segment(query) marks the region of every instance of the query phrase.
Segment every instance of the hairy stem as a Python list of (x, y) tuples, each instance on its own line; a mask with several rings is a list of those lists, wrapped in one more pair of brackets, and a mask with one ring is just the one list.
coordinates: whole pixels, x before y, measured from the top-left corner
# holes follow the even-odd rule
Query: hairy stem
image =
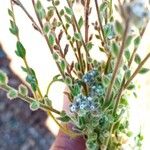
[[(57, 114), (59, 114), (61, 113), (57, 110), (51, 107), (47, 106), (42, 103), (40, 103), (40, 109), (45, 111), (48, 112), (46, 111), (51, 111)], [(19, 98), (30, 104), (35, 101), (36, 101), (36, 100), (30, 97), (22, 95), (23, 94), (18, 93), (18, 98)], [(5, 91), (8, 92), (13, 89), (13, 88), (7, 85), (0, 85), (0, 88)]]
[(111, 81), (109, 86), (108, 87), (105, 98), (106, 104), (109, 100), (110, 102), (111, 93), (112, 95), (112, 90), (116, 77), (117, 74), (119, 69), (123, 54), (124, 50), (125, 43), (128, 31), (129, 25), (129, 18), (126, 23), (126, 25), (123, 37), (122, 43), (119, 54), (118, 55), (115, 67), (113, 72)]
[(139, 72), (145, 63), (150, 57), (150, 53), (148, 53), (146, 57), (144, 59), (139, 65), (131, 76), (125, 84), (124, 87), (125, 90), (134, 78)]

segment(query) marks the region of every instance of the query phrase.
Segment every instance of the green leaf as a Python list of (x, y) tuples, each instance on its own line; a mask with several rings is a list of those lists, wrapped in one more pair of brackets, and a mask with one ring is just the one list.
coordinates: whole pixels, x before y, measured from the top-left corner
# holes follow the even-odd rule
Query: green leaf
[(23, 95), (23, 96), (27, 96), (28, 94), (28, 90), (26, 86), (22, 84), (20, 85), (19, 85), (18, 89), (19, 93)]
[(17, 50), (15, 51), (16, 55), (24, 59), (26, 55), (26, 51), (24, 47), (20, 41), (17, 41), (16, 48), (17, 46)]
[(88, 51), (91, 50), (93, 46), (92, 42), (88, 42), (86, 45), (86, 47)]
[(64, 15), (64, 11), (65, 10), (61, 9), (60, 14), (62, 17)]
[(11, 33), (17, 36), (19, 32), (19, 30), (17, 26), (14, 21), (10, 20), (11, 27), (9, 29)]
[(73, 21), (72, 20), (68, 15), (65, 15), (66, 22), (69, 24)]
[(54, 3), (55, 6), (58, 6), (60, 3), (60, 1), (58, 0), (56, 0)]
[(8, 13), (10, 17), (14, 17), (14, 15), (12, 11), (13, 10), (8, 9)]
[(34, 92), (35, 91), (37, 90), (37, 83), (36, 79), (34, 75), (28, 74), (26, 78), (26, 80), (31, 86)]
[(126, 49), (129, 45), (130, 46), (131, 43), (133, 38), (132, 36), (128, 36), (125, 43), (125, 47)]
[(51, 21), (50, 20), (54, 15), (54, 8), (52, 7), (50, 7), (47, 13), (46, 18), (47, 21)]
[(18, 94), (16, 90), (12, 89), (8, 91), (10, 92), (7, 93), (7, 98), (11, 100), (12, 100), (18, 97)]
[(119, 47), (117, 43), (113, 42), (111, 46), (111, 50), (114, 57), (117, 57), (119, 53)]
[(1, 70), (0, 71), (0, 85), (7, 85), (8, 83), (8, 78), (6, 73)]
[(81, 34), (79, 33), (75, 33), (74, 36), (75, 40), (80, 41), (82, 40)]
[(130, 84), (127, 88), (128, 90), (132, 90), (136, 87), (135, 86), (134, 84)]
[(72, 16), (73, 14), (73, 10), (71, 8), (65, 7), (65, 10), (68, 15)]
[(140, 74), (144, 74), (150, 71), (150, 69), (146, 68), (142, 68), (139, 72)]
[(110, 78), (108, 76), (104, 75), (102, 81), (103, 84), (106, 88), (108, 86), (110, 82)]
[(44, 101), (47, 106), (52, 107), (52, 102), (48, 97), (44, 97)]
[(59, 117), (57, 119), (63, 122), (65, 122), (65, 123), (70, 121), (71, 120), (69, 116), (67, 115)]
[(44, 24), (44, 29), (43, 29), (45, 34), (47, 34), (49, 32), (50, 28), (49, 24), (47, 23)]
[(39, 109), (40, 107), (40, 102), (36, 101), (33, 101), (30, 105), (30, 109), (33, 111), (35, 111)]
[(67, 76), (65, 79), (65, 83), (70, 86), (72, 85), (72, 79), (71, 78)]
[(122, 35), (123, 33), (123, 29), (122, 24), (118, 21), (116, 19), (115, 24), (116, 31), (117, 33)]
[(108, 6), (107, 2), (103, 2), (100, 6), (100, 12), (104, 12)]
[(38, 11), (38, 15), (41, 20), (45, 18), (46, 16), (46, 14), (45, 9), (42, 9)]
[(41, 3), (40, 0), (37, 0), (36, 7), (38, 10), (39, 10), (43, 8)]
[(61, 68), (63, 72), (64, 72), (64, 71), (66, 67), (66, 62), (63, 60), (61, 60), (60, 65)]
[(134, 61), (138, 64), (142, 63), (141, 62), (141, 59), (139, 55), (137, 54), (136, 53)]
[(130, 78), (131, 74), (131, 70), (128, 70), (125, 72), (125, 76), (127, 80)]
[(125, 50), (125, 54), (124, 52), (125, 57), (127, 60), (128, 62), (130, 59), (131, 55), (129, 50)]
[(54, 61), (55, 59), (57, 61), (59, 58), (58, 54), (55, 52), (53, 54)]
[(81, 16), (78, 22), (78, 25), (80, 29), (81, 29), (81, 28), (83, 25), (84, 21), (82, 16)]
[(141, 39), (141, 37), (139, 36), (134, 40), (134, 44), (136, 48), (139, 46)]
[(55, 42), (55, 38), (53, 34), (50, 33), (49, 36), (49, 43), (52, 47), (53, 46)]
[(108, 25), (107, 23), (104, 27), (104, 31), (105, 37), (106, 37), (110, 40), (115, 37), (114, 25), (113, 27), (113, 25), (109, 23)]

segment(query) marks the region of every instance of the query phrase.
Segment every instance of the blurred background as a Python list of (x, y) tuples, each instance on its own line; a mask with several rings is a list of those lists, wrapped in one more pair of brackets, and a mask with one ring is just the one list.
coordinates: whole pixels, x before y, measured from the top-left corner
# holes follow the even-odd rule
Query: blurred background
[[(58, 128), (52, 121), (45, 113), (41, 111), (31, 112), (27, 104), (21, 101), (15, 101), (11, 102), (7, 100), (4, 92), (0, 91), (0, 150), (6, 150), (11, 148), (13, 150), (28, 150), (32, 149), (37, 150), (47, 150), (50, 146), (54, 139), (54, 135), (57, 135)], [(30, 65), (35, 71), (37, 75), (42, 92), (45, 93), (48, 84), (51, 80), (58, 72), (45, 41), (44, 40), (41, 35), (32, 28), (32, 24), (20, 8), (15, 7), (16, 18), (19, 28), (21, 35), (21, 40), (26, 48), (27, 50), (27, 58)], [(10, 78), (10, 84), (17, 88), (18, 85), (25, 80), (25, 74), (21, 71), (21, 66), (23, 66), (23, 62), (16, 56), (15, 51), (16, 40), (14, 36), (9, 32), (9, 17), (7, 11), (10, 6), (9, 0), (0, 0), (0, 41), (1, 45), (0, 52), (0, 68), (7, 72)], [(145, 74), (147, 75), (142, 76), (140, 75), (135, 78), (137, 84), (140, 84), (140, 88), (137, 89), (138, 98), (130, 96), (131, 118), (130, 116), (131, 124), (131, 129), (136, 132), (141, 128), (141, 130), (144, 136), (144, 141), (143, 150), (149, 150), (150, 128), (150, 73)], [(53, 101), (53, 105), (58, 109), (62, 109), (63, 102), (63, 98), (64, 84), (56, 83), (51, 89), (49, 96)], [(143, 58), (147, 52), (150, 52), (150, 44), (149, 40), (150, 30), (150, 26), (149, 24), (139, 49), (139, 53)], [(32, 16), (36, 19), (30, 0), (21, 0), (24, 5), (29, 11)], [(75, 9), (78, 13), (77, 16), (81, 14), (83, 8), (78, 4)], [(91, 56), (99, 58), (96, 51)], [(45, 6), (48, 6), (48, 2), (46, 0), (42, 1)], [(150, 67), (150, 61), (149, 60), (145, 66)], [(72, 59), (72, 54), (70, 54), (68, 59)], [(96, 18), (92, 17), (91, 16), (91, 20)], [(64, 5), (64, 1), (60, 4)]]

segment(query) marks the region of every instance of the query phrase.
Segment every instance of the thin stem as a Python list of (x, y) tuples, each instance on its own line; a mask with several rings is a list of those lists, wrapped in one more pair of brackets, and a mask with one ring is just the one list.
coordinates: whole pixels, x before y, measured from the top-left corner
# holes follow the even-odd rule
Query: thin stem
[[(36, 15), (38, 20), (43, 32), (44, 32), (42, 21), (40, 19), (37, 13), (35, 6), (35, 2), (36, 1), (32, 0), (32, 2), (34, 9)], [(53, 54), (53, 49), (49, 42), (47, 35), (44, 34), (44, 37), (50, 50), (51, 54)], [(55, 61), (56, 64), (64, 80), (65, 78), (65, 76), (62, 70), (61, 69), (61, 68), (58, 63), (58, 62)]]
[[(23, 61), (26, 67), (28, 72), (30, 72), (30, 68), (27, 62), (26, 56), (24, 59), (23, 57)], [(41, 91), (38, 84), (37, 85), (37, 91), (41, 99), (42, 98), (43, 98)], [(11, 0), (11, 9), (14, 15), (13, 1), (15, 4), (15, 1)], [(20, 41), (19, 30), (18, 33), (16, 36), (18, 41)], [(19, 0), (17, 2), (17, 4), (22, 6), (22, 8), (24, 8), (24, 11), (25, 9), (22, 4), (21, 4)], [(15, 25), (16, 23), (15, 15), (12, 16), (14, 23), (15, 21)], [(37, 96), (36, 92), (33, 92), (34, 96), (37, 97)], [(37, 79), (36, 78), (36, 80), (37, 80)]]
[(135, 71), (128, 80), (125, 84), (124, 87), (125, 90), (134, 78), (139, 72), (145, 63), (149, 58), (150, 57), (150, 53), (148, 53), (146, 57), (144, 59), (139, 65)]
[[(122, 94), (122, 93), (124, 90), (124, 85), (126, 81), (125, 77), (125, 73), (123, 79), (121, 86), (121, 87), (116, 98), (116, 101), (113, 111), (114, 116), (117, 110), (118, 106), (119, 105)], [(132, 64), (134, 57), (138, 48), (137, 46), (136, 49), (135, 47), (132, 53), (131, 57), (128, 63), (128, 67), (130, 68)], [(147, 24), (143, 29), (140, 34), (141, 38), (142, 38), (146, 29)]]
[[(47, 111), (51, 111), (57, 114), (59, 114), (61, 113), (57, 110), (51, 107), (47, 106), (42, 103), (40, 103), (40, 109), (41, 109), (47, 112)], [(36, 100), (30, 97), (22, 95), (23, 94), (18, 93), (18, 98), (19, 98), (25, 101), (30, 104), (35, 101), (36, 101)], [(15, 90), (15, 89), (7, 85), (0, 85), (0, 88), (5, 91), (8, 92), (13, 89)]]
[(126, 25), (123, 37), (122, 43), (119, 54), (118, 55), (116, 64), (113, 72), (111, 81), (106, 93), (105, 100), (106, 102), (110, 101), (111, 93), (112, 95), (112, 90), (116, 77), (117, 74), (119, 69), (123, 54), (125, 45), (125, 43), (128, 31), (129, 23), (129, 18), (126, 23)]
[(61, 124), (58, 122), (58, 121), (50, 111), (47, 113), (51, 116), (49, 117), (53, 117), (52, 118), (59, 127), (62, 132), (63, 132), (72, 138), (74, 138), (78, 136), (80, 136), (82, 135), (74, 132), (73, 132), (65, 127)]
[(37, 24), (36, 22), (26, 9), (22, 3), (21, 4), (20, 0), (17, 0), (18, 6), (24, 11), (27, 16), (31, 21), (33, 25), (36, 29), (37, 30), (42, 34), (42, 32), (40, 28)]
[[(81, 42), (84, 48), (86, 55), (86, 60), (88, 63), (88, 57), (90, 57), (89, 51), (88, 50), (86, 46), (86, 44), (83, 39), (83, 37), (77, 22), (74, 12), (73, 11), (73, 16), (72, 16), (77, 29), (77, 30), (81, 37)], [(69, 0), (67, 0), (68, 5), (71, 9), (72, 8)]]
[(95, 5), (98, 17), (99, 24), (103, 38), (105, 44), (107, 44), (107, 41), (105, 36), (103, 27), (101, 17), (99, 11), (98, 1), (96, 0), (95, 1)]
[[(52, 3), (54, 7), (58, 18), (62, 25), (64, 31), (67, 37), (69, 36), (68, 31), (66, 28), (62, 19), (57, 8), (54, 3), (54, 0), (52, 0)], [(72, 41), (67, 38), (75, 54), (77, 60), (78, 60), (77, 56), (74, 50), (74, 46)]]
[(84, 9), (85, 17), (85, 43), (88, 43), (89, 39), (89, 16), (90, 6), (89, 8), (90, 4), (90, 0), (86, 0), (85, 3)]

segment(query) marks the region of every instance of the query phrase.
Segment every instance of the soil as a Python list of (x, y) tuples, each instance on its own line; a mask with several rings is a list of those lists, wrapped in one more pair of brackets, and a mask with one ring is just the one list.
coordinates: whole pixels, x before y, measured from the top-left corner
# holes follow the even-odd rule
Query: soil
[[(7, 99), (6, 94), (6, 93), (0, 90), (0, 150), (48, 150), (50, 147), (54, 139), (54, 137), (50, 131), (49, 131), (45, 125), (45, 121), (47, 118), (47, 114), (40, 110), (34, 112), (29, 109), (29, 105), (26, 103), (18, 99), (11, 101)], [(14, 74), (11, 70), (9, 66), (10, 61), (0, 47), (0, 69), (1, 69), (7, 73), (9, 77), (9, 85), (13, 85), (12, 86), (17, 88), (20, 83), (22, 82), (19, 78), (19, 77)]]

